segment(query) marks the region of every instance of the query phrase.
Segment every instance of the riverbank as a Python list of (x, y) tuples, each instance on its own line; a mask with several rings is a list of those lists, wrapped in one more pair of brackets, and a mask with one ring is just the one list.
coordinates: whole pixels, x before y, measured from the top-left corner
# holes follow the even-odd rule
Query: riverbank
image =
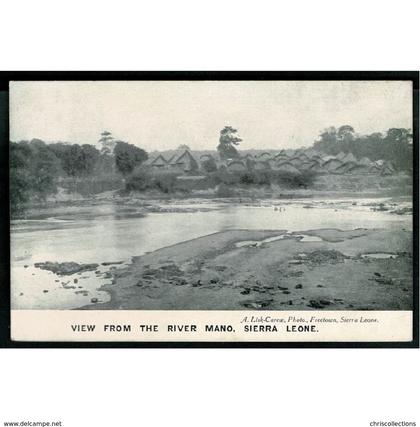
[[(13, 210), (13, 220), (38, 220), (52, 217), (65, 220), (77, 216), (81, 219), (87, 219), (114, 215), (124, 217), (145, 215), (154, 212), (187, 212), (207, 208), (205, 204), (248, 203), (257, 204), (269, 199), (270, 203), (301, 199), (313, 200), (318, 199), (336, 199), (387, 198), (399, 200), (403, 199), (412, 200), (412, 178), (406, 174), (401, 173), (389, 176), (355, 175), (335, 175), (329, 174), (316, 176), (313, 183), (307, 188), (289, 188), (275, 184), (267, 185), (247, 185), (233, 184), (228, 186), (221, 184), (211, 188), (193, 189), (182, 191), (164, 192), (156, 190), (134, 191), (127, 192), (122, 189), (87, 195), (83, 196), (77, 193), (72, 193), (60, 187), (57, 194), (51, 195), (44, 201), (32, 201), (22, 205), (20, 210)], [(178, 206), (188, 204), (195, 206), (185, 207)], [(106, 209), (111, 205), (113, 209)]]
[(351, 193), (315, 191), (302, 190), (300, 191), (286, 191), (274, 197), (269, 194), (258, 197), (243, 196), (239, 197), (189, 197), (185, 195), (182, 197), (164, 196), (156, 194), (147, 198), (140, 194), (121, 195), (117, 193), (107, 193), (99, 196), (86, 198), (79, 198), (72, 200), (51, 200), (41, 203), (28, 205), (23, 213), (15, 216), (12, 220), (43, 220), (53, 218), (60, 221), (73, 220), (86, 220), (100, 218), (106, 219), (139, 218), (150, 213), (187, 213), (202, 212), (220, 209), (228, 205), (249, 206), (278, 206), (301, 202), (308, 206), (315, 207), (320, 207), (320, 202), (325, 205), (328, 201), (343, 200), (348, 200), (354, 205), (363, 204), (363, 200), (372, 199), (372, 206), (381, 204), (385, 200), (388, 205), (385, 209), (391, 211), (401, 204), (411, 204), (411, 196), (400, 194), (392, 196), (379, 195), (378, 193), (361, 192)]
[(283, 230), (230, 230), (216, 233), (163, 248), (133, 259), (131, 264), (112, 271), (112, 281), (100, 289), (110, 294), (111, 299), (108, 303), (85, 305), (82, 309), (191, 310), (321, 310), (412, 310), (412, 276), (411, 231), (404, 229), (397, 230), (359, 229), (344, 231), (336, 229), (317, 229), (290, 233)]

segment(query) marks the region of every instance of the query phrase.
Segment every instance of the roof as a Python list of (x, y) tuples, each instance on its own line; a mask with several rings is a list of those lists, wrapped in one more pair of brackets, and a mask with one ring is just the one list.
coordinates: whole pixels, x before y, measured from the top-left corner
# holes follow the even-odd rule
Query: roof
[(150, 165), (166, 165), (169, 163), (160, 153), (158, 156), (153, 159), (149, 160), (151, 161), (147, 163)]
[(320, 155), (320, 153), (316, 151), (316, 150), (312, 148), (309, 148), (304, 151), (305, 155), (309, 157), (318, 156)]
[(332, 171), (338, 168), (342, 163), (341, 161), (335, 158), (332, 158), (328, 160), (323, 164), (323, 168), (329, 171)]
[(255, 160), (254, 166), (253, 164), (254, 169), (265, 170), (263, 169), (269, 170), (270, 168), (270, 166), (268, 162), (267, 161), (263, 161), (257, 160), (256, 162)]
[(213, 155), (209, 154), (204, 154), (200, 155), (199, 159), (202, 161), (210, 159), (214, 159)]
[(364, 157), (359, 160), (358, 164), (368, 166), (372, 164), (371, 160), (369, 158), (365, 157)]
[(333, 159), (337, 160), (337, 158), (335, 156), (331, 155), (324, 155), (326, 156), (322, 156), (322, 159), (324, 163), (328, 161)]
[(294, 156), (295, 152), (295, 150), (291, 149), (286, 149), (285, 151), (284, 149), (284, 154), (289, 157), (290, 157)]
[(344, 162), (350, 162), (348, 161), (354, 162), (358, 161), (357, 160), (352, 153), (348, 153), (341, 159), (339, 160), (342, 160)]
[(297, 175), (301, 175), (301, 173), (298, 169), (293, 166), (289, 164), (285, 164), (278, 166), (277, 170), (282, 172), (286, 172), (290, 174)]
[(179, 156), (178, 153), (174, 154), (168, 162), (169, 163), (172, 165), (175, 165), (180, 163), (184, 163), (184, 158), (189, 161), (192, 162), (196, 162), (195, 158), (192, 155), (189, 151), (190, 150), (183, 150)]

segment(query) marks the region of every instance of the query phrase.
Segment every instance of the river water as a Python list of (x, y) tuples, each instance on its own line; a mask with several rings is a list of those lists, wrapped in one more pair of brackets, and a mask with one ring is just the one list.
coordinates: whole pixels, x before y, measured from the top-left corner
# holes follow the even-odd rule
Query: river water
[[(344, 230), (359, 228), (411, 228), (412, 215), (398, 215), (390, 213), (393, 209), (410, 206), (407, 201), (393, 205), (389, 199), (345, 199), (325, 200), (303, 199), (288, 201), (276, 201), (270, 200), (247, 204), (237, 204), (200, 200), (182, 201), (165, 204), (165, 208), (173, 211), (150, 213), (145, 215), (121, 214), (118, 205), (106, 204), (91, 207), (89, 216), (74, 213), (65, 217), (53, 216), (41, 219), (13, 221), (11, 225), (11, 251), (12, 309), (65, 309), (76, 308), (90, 303), (93, 297), (100, 302), (109, 301), (109, 295), (97, 289), (102, 285), (111, 281), (92, 271), (68, 276), (58, 276), (51, 272), (34, 267), (34, 263), (47, 261), (60, 262), (97, 263), (123, 261), (123, 265), (97, 267), (100, 272), (104, 273), (113, 268), (120, 268), (131, 262), (131, 258), (157, 249), (220, 231), (235, 229), (255, 229), (301, 231), (323, 228), (336, 228)], [(378, 203), (383, 203), (388, 210), (377, 210)]]

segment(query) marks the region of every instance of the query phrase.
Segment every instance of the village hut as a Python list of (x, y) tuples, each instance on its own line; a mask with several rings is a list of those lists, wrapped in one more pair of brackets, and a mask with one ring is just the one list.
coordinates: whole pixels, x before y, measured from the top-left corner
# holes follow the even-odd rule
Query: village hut
[(340, 153), (336, 155), (336, 158), (342, 161), (343, 161), (343, 159), (347, 156), (345, 155), (347, 154), (342, 151), (340, 151)]
[(334, 157), (324, 162), (324, 164), (322, 166), (324, 170), (330, 172), (330, 173), (333, 172), (344, 163)]
[(334, 156), (332, 155), (326, 155), (322, 156), (322, 162), (323, 164), (330, 160), (334, 159), (334, 160), (338, 159)]
[(272, 158), (267, 161), (271, 169), (273, 169), (278, 162), (276, 158)]
[(347, 163), (342, 163), (342, 164), (335, 168), (333, 172), (336, 174), (345, 174), (350, 172), (357, 164), (354, 162), (345, 162)]
[(370, 159), (366, 157), (362, 157), (364, 158), (361, 158), (358, 162), (359, 165), (367, 166), (371, 166), (372, 163)]
[(168, 169), (169, 165), (169, 162), (162, 156), (164, 155), (159, 154), (158, 156), (151, 160), (148, 164), (152, 169), (156, 171)]
[(233, 160), (227, 164), (227, 170), (230, 172), (242, 172), (247, 170), (247, 168), (243, 161), (237, 160)]
[[(283, 153), (277, 153), (279, 154), (275, 155), (273, 159), (277, 162), (280, 161), (288, 161), (289, 159), (290, 158)], [(284, 151), (283, 149), (282, 151)]]
[(315, 173), (324, 173), (325, 171), (321, 165), (317, 162), (312, 160), (310, 168), (308, 170)]
[(381, 172), (381, 168), (373, 162), (372, 163), (368, 168), (368, 173), (371, 174), (379, 174)]
[(178, 172), (189, 173), (193, 172), (198, 170), (199, 166), (198, 162), (196, 160), (192, 155), (189, 150), (185, 150), (181, 155), (174, 154), (174, 155), (169, 161), (171, 169)]
[(395, 169), (391, 162), (387, 161), (386, 160), (382, 166), (381, 171), (381, 175), (391, 175), (395, 173)]
[(311, 161), (305, 161), (303, 162), (302, 162), (299, 168), (299, 170), (305, 171), (309, 171), (311, 168), (313, 164)]
[(307, 162), (311, 159), (304, 153), (302, 152), (300, 153), (299, 153), (297, 157), (298, 157), (298, 158), (302, 163)]
[(369, 174), (369, 166), (363, 165), (361, 165), (357, 163), (356, 163), (349, 169), (348, 173), (355, 174)]
[(261, 153), (257, 156), (255, 157), (257, 157), (259, 161), (267, 161), (272, 158), (272, 155), (271, 154), (267, 152), (262, 152), (264, 153)]
[(245, 164), (247, 169), (250, 170), (252, 170), (254, 168), (255, 160), (254, 158), (247, 157), (245, 160)]
[(303, 162), (299, 157), (294, 157), (289, 160), (290, 164), (299, 169), (301, 166)]
[(268, 162), (266, 161), (258, 161), (260, 160), (254, 162), (253, 169), (257, 171), (266, 171), (270, 170), (270, 166)]
[(292, 165), (288, 163), (284, 163), (282, 164), (277, 166), (277, 171), (280, 172), (286, 173), (290, 175), (298, 176), (301, 175), (301, 172), (296, 168)]
[(291, 149), (286, 149), (283, 154), (284, 154), (289, 158), (290, 158), (294, 157), (295, 153), (295, 150)]
[(320, 165), (321, 163), (322, 165), (323, 161), (321, 154), (317, 153), (319, 154), (314, 154), (311, 158), (312, 161), (316, 160)]
[(309, 158), (312, 158), (316, 156), (320, 157), (320, 154), (316, 150), (312, 148), (309, 148), (304, 151), (305, 155)]
[(352, 153), (348, 153), (342, 158), (338, 160), (341, 160), (343, 162), (357, 162), (357, 160)]

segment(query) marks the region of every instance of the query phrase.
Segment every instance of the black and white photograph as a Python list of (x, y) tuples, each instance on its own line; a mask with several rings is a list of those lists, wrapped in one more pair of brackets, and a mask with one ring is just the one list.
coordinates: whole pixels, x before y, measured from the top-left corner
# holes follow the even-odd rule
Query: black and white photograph
[(419, 427), (419, 119), (418, 2), (305, 0), (285, 1), (101, 1), (3, 1), (1, 6), (0, 105), (0, 412), (0, 427), (218, 427)]
[[(10, 81), (11, 311), (32, 310), (243, 311), (245, 320), (257, 312), (392, 311), (413, 312), (413, 84), (410, 80), (337, 80), (333, 81), (271, 80), (184, 80), (150, 81)], [(233, 332), (233, 328), (226, 327), (217, 332)]]

